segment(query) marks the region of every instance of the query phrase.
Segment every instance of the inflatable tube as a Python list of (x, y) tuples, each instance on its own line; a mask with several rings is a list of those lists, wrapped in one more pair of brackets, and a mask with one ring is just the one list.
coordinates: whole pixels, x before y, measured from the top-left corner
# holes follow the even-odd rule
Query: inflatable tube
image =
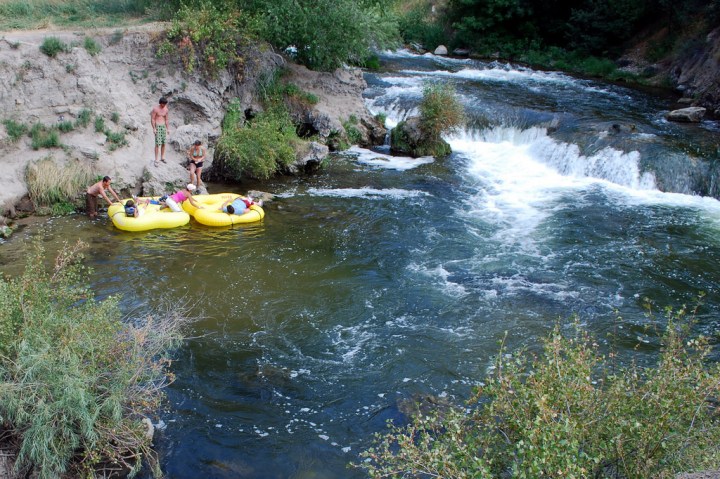
[(140, 205), (141, 214), (137, 217), (129, 217), (125, 214), (124, 205), (128, 199), (123, 199), (121, 203), (114, 203), (108, 209), (108, 214), (112, 221), (115, 227), (121, 230), (134, 232), (165, 228), (173, 228), (185, 225), (190, 221), (190, 215), (186, 212), (174, 212), (168, 208), (160, 209), (160, 205), (151, 204), (143, 205), (143, 200), (152, 199), (158, 200), (156, 198), (138, 198)]
[(187, 201), (183, 202), (183, 208), (190, 214), (201, 224), (209, 226), (227, 226), (255, 222), (259, 221), (264, 218), (265, 214), (263, 209), (257, 205), (251, 205), (248, 211), (241, 215), (229, 214), (221, 211), (221, 206), (226, 200), (239, 198), (240, 195), (228, 193), (220, 193), (222, 194), (204, 195), (194, 195), (193, 199), (204, 207), (197, 209)]

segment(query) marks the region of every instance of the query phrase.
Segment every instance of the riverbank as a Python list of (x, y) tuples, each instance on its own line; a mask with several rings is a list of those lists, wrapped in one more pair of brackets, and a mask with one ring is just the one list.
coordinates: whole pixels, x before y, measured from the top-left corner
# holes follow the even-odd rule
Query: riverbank
[[(366, 109), (361, 96), (366, 85), (359, 70), (347, 69), (329, 73), (317, 73), (293, 64), (266, 45), (254, 44), (243, 53), (245, 61), (240, 72), (221, 71), (214, 79), (186, 72), (177, 57), (158, 57), (157, 46), (168, 24), (154, 23), (120, 29), (16, 31), (0, 34), (0, 61), (6, 66), (0, 73), (0, 107), (5, 128), (0, 128), (0, 142), (4, 148), (6, 182), (0, 193), (0, 215), (10, 218), (33, 212), (26, 175), (28, 166), (41, 160), (51, 160), (62, 168), (82, 168), (92, 177), (110, 175), (114, 188), (123, 194), (156, 195), (186, 183), (189, 177), (185, 166), (187, 150), (196, 139), (209, 147), (204, 173), (211, 172), (214, 146), (221, 133), (221, 124), (228, 104), (236, 98), (245, 113), (263, 110), (258, 98), (258, 86), (279, 71), (290, 71), (288, 82), (296, 82), (319, 99), (316, 106), (306, 105), (301, 113), (313, 129), (322, 130), (320, 140), (334, 132), (344, 134), (343, 122), (351, 115), (360, 119), (360, 129), (369, 141), (377, 124)], [(161, 96), (168, 98), (170, 130), (166, 161), (154, 166), (154, 142), (149, 113)], [(43, 53), (40, 48), (48, 38), (56, 39), (64, 46), (53, 57)], [(52, 140), (38, 143), (33, 128)], [(81, 189), (77, 193), (80, 200), (85, 190)]]

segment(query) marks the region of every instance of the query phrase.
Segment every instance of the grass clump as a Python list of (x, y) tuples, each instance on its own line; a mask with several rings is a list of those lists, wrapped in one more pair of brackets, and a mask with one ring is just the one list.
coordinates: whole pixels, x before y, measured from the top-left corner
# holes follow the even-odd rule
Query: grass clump
[(357, 125), (359, 121), (355, 115), (351, 115), (348, 119), (342, 123), (345, 133), (350, 144), (355, 145), (362, 143), (362, 134), (356, 125)]
[(439, 140), (441, 135), (453, 132), (462, 125), (465, 119), (462, 105), (457, 98), (454, 88), (448, 85), (437, 83), (432, 83), (425, 86), (423, 92), (423, 98), (419, 106), (420, 112), (420, 126), (424, 135), (433, 140)]
[(10, 139), (14, 142), (18, 141), (21, 137), (27, 133), (29, 129), (27, 125), (10, 119), (8, 119), (3, 121), (6, 131)]
[(69, 121), (62, 121), (57, 124), (57, 128), (60, 132), (65, 133), (67, 133), (73, 131), (75, 126), (73, 122)]
[(59, 137), (58, 129), (54, 127), (48, 127), (40, 123), (35, 123), (30, 130), (29, 134), (31, 138), (31, 147), (35, 150), (43, 148), (57, 148), (61, 146), (61, 143)]
[(456, 477), (491, 478), (508, 476), (523, 478), (613, 478), (634, 479), (675, 477), (676, 472), (718, 468), (720, 464), (720, 420), (717, 413), (717, 399), (720, 392), (720, 365), (706, 362), (712, 349), (707, 338), (691, 334), (693, 312), (683, 309), (676, 311), (668, 310), (668, 322), (662, 338), (659, 358), (655, 366), (620, 365), (615, 354), (602, 355), (598, 343), (576, 322), (570, 335), (559, 324), (545, 339), (543, 352), (537, 356), (524, 352), (509, 354), (501, 348), (492, 372), (474, 392), (464, 407), (452, 407), (430, 414), (420, 413), (405, 427), (391, 426), (389, 433), (377, 436), (375, 445), (360, 455), (366, 460), (357, 466), (367, 470), (371, 477)]
[(59, 165), (52, 157), (47, 157), (29, 164), (26, 171), (26, 180), (30, 198), (37, 209), (53, 209), (54, 205), (61, 204), (73, 204), (79, 192), (91, 182), (92, 176), (88, 168), (83, 163), (76, 161), (71, 164)]
[(106, 140), (109, 144), (108, 149), (112, 151), (123, 146), (126, 146), (128, 143), (123, 132), (114, 132), (107, 128), (104, 132), (106, 136)]
[(63, 52), (68, 52), (70, 47), (57, 37), (46, 37), (40, 47), (41, 52), (52, 58), (56, 57), (58, 53)]
[(105, 121), (103, 117), (97, 116), (94, 121), (94, 128), (96, 133), (101, 133), (105, 131)]
[(260, 113), (244, 126), (241, 121), (242, 116), (236, 102), (223, 121), (223, 132), (216, 149), (216, 157), (220, 159), (224, 173), (229, 178), (237, 180), (247, 176), (265, 180), (295, 162), (295, 152), (293, 145), (299, 141), (296, 135), (294, 126), (287, 111), (281, 108), (270, 109)]
[(80, 127), (84, 128), (87, 127), (90, 122), (91, 118), (93, 114), (92, 110), (86, 109), (82, 109), (78, 114), (76, 118), (75, 125), (76, 127)]
[(146, 460), (157, 475), (161, 475), (142, 417), (157, 409), (162, 399), (162, 389), (172, 380), (167, 371), (169, 351), (181, 341), (180, 330), (188, 321), (181, 313), (173, 312), (125, 323), (116, 298), (97, 301), (85, 284), (87, 273), (82, 266), (84, 244), (80, 242), (71, 247), (66, 246), (58, 255), (50, 271), (45, 270), (46, 258), (39, 241), (29, 256), (24, 274), (16, 279), (0, 278), (0, 388), (0, 415), (4, 420), (5, 434), (18, 444), (16, 468), (20, 471), (32, 471), (41, 479), (61, 477), (108, 477), (111, 469), (136, 473)]
[(87, 52), (92, 56), (97, 55), (101, 50), (100, 46), (93, 38), (89, 37), (85, 37), (83, 45)]

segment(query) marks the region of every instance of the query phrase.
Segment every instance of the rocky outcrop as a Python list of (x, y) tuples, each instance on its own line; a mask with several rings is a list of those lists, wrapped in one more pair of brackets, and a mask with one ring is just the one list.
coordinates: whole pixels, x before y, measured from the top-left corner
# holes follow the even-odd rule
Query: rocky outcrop
[(433, 156), (437, 158), (445, 157), (451, 153), (450, 145), (446, 141), (441, 138), (429, 138), (423, 133), (419, 117), (414, 116), (402, 121), (392, 130), (391, 137), (391, 150), (392, 154), (407, 155), (417, 158), (427, 156)]
[(709, 115), (720, 119), (720, 28), (717, 28), (700, 38), (687, 38), (680, 40), (686, 47), (675, 49), (680, 52), (654, 62), (648, 61), (650, 47), (664, 42), (669, 34), (666, 30), (658, 31), (651, 37), (639, 42), (624, 55), (618, 62), (622, 70), (637, 74), (653, 84), (660, 85), (673, 84), (682, 97), (678, 103), (707, 108)]
[(301, 124), (300, 128), (308, 137), (316, 135), (329, 144), (334, 135), (350, 136), (346, 130), (351, 126), (359, 133), (359, 146), (371, 146), (383, 143), (386, 131), (382, 124), (372, 117), (366, 107), (362, 95), (367, 86), (360, 69), (339, 69), (332, 73), (312, 71), (301, 65), (288, 64), (287, 72), (282, 81), (294, 84), (300, 89), (317, 97), (317, 104), (299, 103), (291, 105), (291, 112), (295, 121)]

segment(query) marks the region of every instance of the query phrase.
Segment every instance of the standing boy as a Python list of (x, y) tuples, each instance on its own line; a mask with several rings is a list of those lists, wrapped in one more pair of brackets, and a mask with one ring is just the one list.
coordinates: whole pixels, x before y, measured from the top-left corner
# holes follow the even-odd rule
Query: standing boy
[(165, 97), (161, 97), (158, 105), (154, 106), (151, 111), (151, 123), (155, 138), (155, 153), (154, 166), (159, 166), (158, 157), (160, 153), (160, 160), (164, 163), (166, 162), (165, 155), (165, 150), (167, 138), (169, 131), (168, 109), (167, 105), (168, 101)]

